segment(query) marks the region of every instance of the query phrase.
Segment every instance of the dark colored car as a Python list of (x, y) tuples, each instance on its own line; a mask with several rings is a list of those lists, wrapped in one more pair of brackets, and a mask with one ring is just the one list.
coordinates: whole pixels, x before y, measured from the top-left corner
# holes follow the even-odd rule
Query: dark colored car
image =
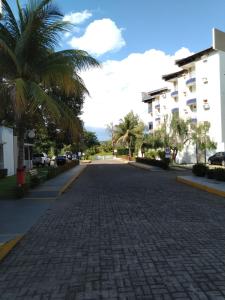
[(208, 158), (208, 162), (209, 164), (213, 164), (217, 165), (216, 164), (220, 165), (225, 166), (225, 152), (218, 152)]
[(63, 165), (67, 163), (68, 159), (66, 155), (59, 155), (61, 156), (57, 156), (55, 160), (57, 165)]

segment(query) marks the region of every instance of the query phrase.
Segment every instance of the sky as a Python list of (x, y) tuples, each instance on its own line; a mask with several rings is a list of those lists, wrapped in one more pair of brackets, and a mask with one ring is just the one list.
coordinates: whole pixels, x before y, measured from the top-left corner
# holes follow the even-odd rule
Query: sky
[[(119, 120), (132, 110), (140, 116), (143, 121), (147, 123), (147, 106), (142, 103), (141, 92), (145, 92), (166, 86), (160, 76), (179, 70), (174, 64), (174, 60), (208, 48), (212, 45), (212, 28), (217, 28), (225, 32), (225, 0), (191, 0), (187, 1), (181, 0), (141, 0), (137, 1), (125, 0), (63, 0), (65, 1), (56, 0), (54, 1), (65, 15), (64, 20), (68, 20), (74, 24), (73, 30), (63, 36), (59, 46), (63, 49), (82, 49), (87, 51), (101, 62), (101, 68), (82, 72), (81, 75), (90, 93), (90, 97), (86, 98), (82, 115), (86, 128), (95, 132), (100, 140), (110, 139), (105, 129), (107, 124), (111, 123), (118, 124)], [(15, 0), (8, 1), (15, 9)]]

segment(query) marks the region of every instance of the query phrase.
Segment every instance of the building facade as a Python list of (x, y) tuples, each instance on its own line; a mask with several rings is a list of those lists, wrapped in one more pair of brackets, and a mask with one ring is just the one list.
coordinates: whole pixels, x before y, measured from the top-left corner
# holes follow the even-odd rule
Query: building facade
[[(187, 57), (174, 62), (179, 67), (179, 71), (162, 76), (165, 82), (166, 87), (146, 93), (142, 93), (142, 101), (148, 105), (149, 119), (149, 132), (151, 133), (160, 126), (167, 115), (170, 119), (175, 112), (183, 119), (191, 119), (192, 122), (197, 123), (207, 121), (210, 123), (210, 127), (209, 134), (212, 140), (217, 144), (217, 149), (213, 152), (221, 151), (225, 151), (225, 48), (221, 50), (214, 46)], [(178, 158), (178, 163), (196, 163), (196, 151), (195, 146), (188, 144)], [(207, 156), (212, 154), (208, 151)], [(225, 39), (225, 33), (223, 37)]]
[[(8, 176), (16, 174), (17, 166), (18, 149), (17, 144), (17, 136), (14, 136), (13, 128), (9, 128), (4, 126), (0, 126), (0, 169), (7, 169), (8, 171)], [(32, 154), (33, 144), (25, 142), (24, 147), (24, 165), (26, 168), (28, 170), (32, 168)]]

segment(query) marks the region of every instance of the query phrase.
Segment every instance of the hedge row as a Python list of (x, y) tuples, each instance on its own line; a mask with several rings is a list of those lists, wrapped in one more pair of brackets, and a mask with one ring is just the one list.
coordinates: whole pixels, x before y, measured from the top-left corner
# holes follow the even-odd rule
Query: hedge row
[(200, 163), (193, 165), (192, 171), (195, 175), (201, 177), (205, 177), (205, 176), (210, 179), (215, 179), (219, 181), (225, 181), (225, 169), (221, 168), (210, 169), (205, 165)]
[(169, 169), (169, 164), (170, 160), (168, 159), (163, 160), (159, 160), (147, 158), (143, 158), (137, 157), (136, 160), (136, 162), (145, 164), (159, 167), (166, 170)]
[[(79, 165), (79, 160), (74, 160), (67, 163), (65, 165), (59, 166), (55, 168), (51, 167), (49, 167), (47, 175), (43, 180), (45, 181), (47, 178), (47, 180), (53, 178), (66, 171), (78, 165)], [(14, 191), (16, 197), (19, 198), (23, 197), (29, 190), (29, 188), (33, 188), (37, 186), (41, 183), (42, 179), (42, 178), (37, 175), (38, 176), (33, 176), (30, 178), (30, 182), (29, 184), (25, 184), (22, 186), (17, 186)]]

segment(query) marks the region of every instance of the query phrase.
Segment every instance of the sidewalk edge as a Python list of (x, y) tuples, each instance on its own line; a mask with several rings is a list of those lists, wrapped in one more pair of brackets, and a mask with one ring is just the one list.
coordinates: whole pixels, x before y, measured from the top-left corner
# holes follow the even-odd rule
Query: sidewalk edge
[(183, 178), (179, 176), (177, 176), (176, 179), (178, 182), (183, 183), (188, 185), (205, 191), (210, 193), (215, 194), (222, 197), (225, 197), (225, 191), (219, 190), (208, 186), (203, 184), (197, 183), (187, 179)]
[(64, 187), (61, 187), (59, 191), (59, 195), (63, 194), (70, 186), (80, 175), (87, 167), (87, 165), (82, 165), (83, 169), (82, 167), (72, 178), (69, 178), (71, 179), (62, 186)]
[(2, 245), (0, 247), (0, 261), (2, 261), (9, 253), (19, 242), (24, 236), (25, 235), (20, 235), (22, 236), (18, 236), (14, 239), (8, 241)]

